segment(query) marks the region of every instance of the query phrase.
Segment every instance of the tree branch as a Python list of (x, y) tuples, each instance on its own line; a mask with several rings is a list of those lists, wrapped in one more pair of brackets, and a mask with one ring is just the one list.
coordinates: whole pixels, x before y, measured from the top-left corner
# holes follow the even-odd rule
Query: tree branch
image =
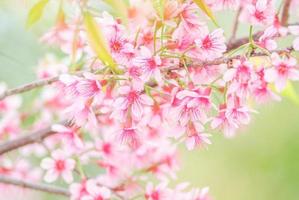
[(7, 90), (2, 94), (0, 96), (0, 100), (2, 100), (8, 96), (9, 96), (17, 94), (26, 92), (34, 89), (40, 87), (51, 84), (59, 80), (59, 76), (54, 76), (56, 77), (53, 77), (36, 81), (20, 86), (13, 89)]
[[(29, 144), (40, 142), (44, 140), (45, 138), (50, 136), (56, 133), (51, 130), (51, 126), (48, 127), (37, 131), (36, 131), (30, 134), (27, 134), (21, 137), (8, 141), (4, 143), (0, 144), (0, 156), (3, 154), (19, 148)], [(69, 123), (65, 121), (60, 124), (66, 125)]]
[[(227, 52), (237, 48), (240, 46), (249, 42), (249, 38), (248, 37), (244, 37), (230, 42), (227, 44)], [(263, 34), (263, 31), (259, 31), (261, 32), (258, 32), (254, 34), (253, 35), (253, 39), (256, 40)]]
[(239, 23), (239, 18), (242, 11), (242, 7), (240, 6), (236, 14), (232, 30), (232, 34), (229, 40), (229, 44), (230, 43), (235, 40), (236, 34), (238, 29)]
[[(22, 85), (12, 89), (9, 89), (0, 94), (0, 101), (9, 96), (26, 92), (30, 91), (36, 88), (51, 84), (58, 81), (60, 75), (56, 76), (54, 76), (49, 78), (33, 81), (33, 82)], [(91, 70), (83, 71), (78, 71), (74, 73), (70, 73), (70, 74), (80, 76), (87, 72), (95, 73), (98, 72), (92, 69)]]
[(283, 9), (281, 21), (281, 25), (286, 26), (288, 22), (289, 16), (289, 11), (291, 3), (292, 0), (285, 0), (284, 6)]
[(62, 195), (68, 197), (70, 196), (70, 194), (68, 190), (55, 186), (45, 184), (41, 183), (35, 183), (27, 181), (17, 179), (5, 176), (0, 175), (0, 183), (6, 184), (13, 185), (21, 187), (35, 190), (49, 193), (53, 194)]

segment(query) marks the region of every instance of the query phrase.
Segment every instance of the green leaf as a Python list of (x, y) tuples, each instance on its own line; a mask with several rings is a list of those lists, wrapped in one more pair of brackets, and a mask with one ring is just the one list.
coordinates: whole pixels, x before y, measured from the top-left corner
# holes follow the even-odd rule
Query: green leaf
[(104, 0), (104, 2), (105, 2), (114, 9), (114, 13), (122, 19), (123, 19), (126, 24), (128, 21), (128, 7), (126, 3), (125, 4), (124, 0)]
[(210, 18), (215, 25), (215, 26), (219, 27), (218, 23), (216, 21), (215, 15), (214, 17), (212, 10), (209, 7), (205, 2), (205, 0), (193, 0), (194, 4), (195, 2), (199, 8)]
[(112, 72), (116, 73), (117, 74), (121, 73), (120, 69), (118, 68), (111, 55), (106, 41), (100, 29), (100, 27), (95, 21), (91, 14), (87, 12), (84, 12), (83, 17), (84, 15), (84, 23), (88, 38), (89, 43), (92, 48), (100, 60), (112, 70)]
[(27, 19), (26, 27), (28, 28), (30, 27), (40, 19), (43, 14), (44, 9), (45, 7), (49, 1), (50, 0), (41, 0), (37, 3), (30, 9)]
[(291, 82), (287, 82), (287, 86), (286, 87), (281, 94), (291, 100), (291, 101), (299, 106), (299, 96), (296, 91), (292, 83)]
[(164, 12), (165, 0), (153, 0), (153, 5), (155, 10), (156, 10), (162, 20), (164, 17)]

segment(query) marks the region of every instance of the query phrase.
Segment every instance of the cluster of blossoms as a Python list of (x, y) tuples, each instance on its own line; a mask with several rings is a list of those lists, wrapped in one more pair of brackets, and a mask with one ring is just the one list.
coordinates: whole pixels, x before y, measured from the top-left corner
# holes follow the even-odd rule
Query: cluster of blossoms
[[(217, 129), (227, 137), (234, 137), (238, 128), (250, 122), (251, 114), (257, 112), (248, 105), (251, 100), (262, 103), (272, 100), (280, 100), (279, 93), (285, 89), (289, 80), (299, 80), (299, 67), (292, 53), (299, 50), (299, 26), (286, 24), (280, 21), (280, 10), (276, 9), (277, 2), (273, 0), (216, 0), (198, 1), (166, 0), (162, 1), (140, 0), (130, 0), (129, 4), (118, 2), (120, 8), (125, 7), (125, 17), (114, 17), (107, 12), (102, 12), (92, 9), (92, 2), (83, 1), (66, 1), (74, 10), (69, 16), (60, 8), (57, 24), (41, 38), (41, 42), (59, 48), (67, 58), (60, 61), (50, 54), (38, 64), (37, 76), (41, 79), (54, 78), (51, 85), (46, 85), (36, 94), (30, 105), (22, 106), (21, 96), (11, 96), (0, 100), (0, 140), (4, 142), (20, 137), (23, 130), (34, 131), (50, 126), (50, 132), (55, 133), (32, 144), (19, 148), (19, 156), (25, 159), (13, 164), (14, 159), (6, 155), (0, 155), (0, 175), (10, 176), (18, 179), (43, 180), (49, 184), (61, 179), (69, 186), (70, 198), (76, 200), (134, 199), (159, 200), (210, 200), (207, 188), (200, 189), (190, 188), (187, 182), (171, 188), (168, 183), (175, 178), (179, 165), (178, 145), (182, 143), (190, 150), (211, 144), (211, 133)], [(250, 24), (250, 33), (247, 41), (226, 38), (222, 28), (211, 28), (206, 24), (210, 21), (200, 7), (203, 3), (215, 13), (224, 10), (240, 10), (237, 20)], [(296, 36), (291, 48), (278, 49), (277, 39), (289, 35)], [(35, 160), (40, 160), (40, 167), (33, 171)], [(264, 32), (252, 33), (255, 27), (263, 28)], [(6, 85), (0, 85), (0, 94), (6, 92)], [(299, 1), (293, 0), (290, 5), (297, 5)]]

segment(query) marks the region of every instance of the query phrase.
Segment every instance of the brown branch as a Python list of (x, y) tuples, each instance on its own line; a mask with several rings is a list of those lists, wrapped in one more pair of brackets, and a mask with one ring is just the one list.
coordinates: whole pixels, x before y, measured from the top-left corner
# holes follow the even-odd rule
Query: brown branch
[(229, 40), (229, 44), (230, 43), (235, 40), (236, 34), (238, 29), (239, 23), (239, 18), (242, 11), (242, 7), (240, 6), (236, 14), (232, 30), (232, 34)]
[[(248, 37), (244, 37), (230, 42), (227, 44), (227, 51), (230, 51), (239, 47), (240, 46), (249, 42), (249, 38)], [(263, 34), (263, 31), (259, 31), (261, 32), (258, 32), (254, 34), (253, 35), (253, 39), (256, 40)]]
[(41, 183), (33, 183), (31, 180), (30, 182), (28, 181), (20, 180), (13, 178), (5, 176), (0, 175), (0, 183), (12, 185), (30, 189), (40, 191), (63, 196), (69, 197), (70, 195), (69, 191), (63, 188), (58, 187)]
[(289, 16), (289, 10), (291, 5), (291, 1), (293, 0), (285, 0), (284, 6), (283, 9), (281, 21), (281, 25), (286, 26), (288, 22)]
[[(0, 144), (0, 156), (3, 154), (14, 150), (27, 145), (30, 144), (40, 142), (44, 140), (46, 138), (56, 133), (51, 130), (51, 126), (48, 127), (37, 131), (36, 131), (30, 134), (27, 134), (21, 137), (8, 141), (4, 143)], [(67, 121), (60, 123), (64, 125), (68, 124), (69, 123), (65, 122)]]
[[(193, 63), (189, 66), (198, 67), (213, 65), (218, 65), (228, 63), (236, 59), (240, 59), (244, 57), (243, 55), (235, 55), (237, 56), (227, 57), (223, 57), (210, 61), (206, 61)], [(292, 50), (292, 48), (290, 47), (288, 48), (285, 49), (287, 50), (275, 50), (268, 53), (275, 53), (273, 52), (280, 54), (289, 54)], [(268, 54), (263, 52), (255, 52), (251, 54), (250, 57), (259, 57), (268, 56)]]
[(0, 100), (2, 100), (8, 96), (9, 96), (17, 94), (26, 92), (34, 89), (40, 87), (51, 84), (59, 80), (59, 76), (54, 76), (56, 77), (53, 77), (36, 81), (20, 86), (13, 89), (7, 90), (2, 94), (0, 96)]
[[(22, 85), (12, 89), (9, 89), (0, 94), (0, 101), (7, 97), (12, 95), (19, 94), (30, 91), (36, 88), (52, 84), (53, 83), (58, 81), (60, 75), (56, 76), (54, 76), (49, 78), (33, 81), (33, 82)], [(78, 71), (73, 73), (69, 73), (72, 75), (81, 76), (86, 72), (97, 73), (97, 71), (92, 69), (91, 70), (83, 71)]]

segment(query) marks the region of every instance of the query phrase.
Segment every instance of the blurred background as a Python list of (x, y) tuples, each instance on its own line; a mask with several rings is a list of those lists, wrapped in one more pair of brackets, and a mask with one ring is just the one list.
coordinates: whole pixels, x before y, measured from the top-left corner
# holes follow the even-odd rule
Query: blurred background
[[(226, 139), (220, 134), (214, 134), (212, 140), (213, 144), (206, 149), (189, 152), (181, 147), (181, 161), (182, 169), (179, 173), (179, 177), (178, 181), (190, 181), (193, 186), (201, 187), (209, 186), (212, 195), (215, 200), (299, 200), (299, 107), (287, 99), (283, 99), (280, 103), (275, 102), (258, 107), (259, 114), (254, 114), (251, 125), (239, 131), (238, 135), (233, 139)], [(47, 26), (51, 24), (55, 10), (48, 9), (42, 21), (29, 30), (25, 29), (26, 14), (34, 1), (18, 0), (0, 0), (0, 82), (5, 82), (11, 87), (16, 86), (34, 79), (34, 68), (40, 58), (46, 53), (46, 49), (38, 43), (38, 38)], [(227, 35), (231, 28), (230, 24), (234, 15), (231, 13), (223, 13), (217, 16), (221, 27), (225, 28)], [(240, 35), (248, 33), (247, 27), (242, 24)], [(58, 196), (46, 196), (42, 199), (58, 199)]]

